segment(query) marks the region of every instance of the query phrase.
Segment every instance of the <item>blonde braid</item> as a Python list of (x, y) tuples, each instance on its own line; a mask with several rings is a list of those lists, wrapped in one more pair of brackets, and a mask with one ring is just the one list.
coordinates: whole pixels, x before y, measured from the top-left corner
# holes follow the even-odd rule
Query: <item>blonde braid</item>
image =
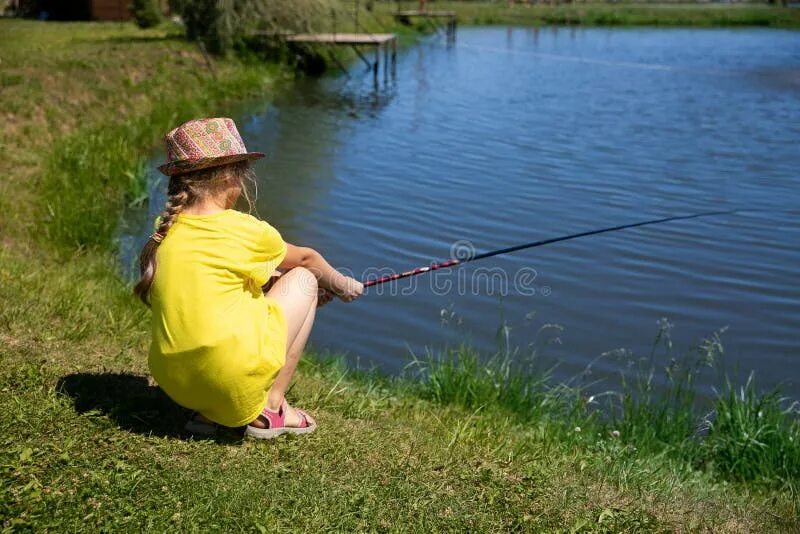
[(191, 198), (189, 185), (183, 176), (174, 176), (169, 180), (168, 190), (168, 194), (164, 209), (159, 218), (159, 225), (155, 232), (150, 238), (159, 244), (166, 236), (169, 230), (174, 223), (177, 217), (183, 210), (190, 201)]
[(191, 188), (187, 179), (182, 176), (172, 176), (168, 186), (168, 196), (155, 233), (150, 238), (144, 246), (140, 255), (140, 279), (133, 291), (146, 305), (150, 305), (150, 289), (152, 285), (157, 267), (156, 256), (157, 248), (165, 237), (178, 216), (192, 199)]

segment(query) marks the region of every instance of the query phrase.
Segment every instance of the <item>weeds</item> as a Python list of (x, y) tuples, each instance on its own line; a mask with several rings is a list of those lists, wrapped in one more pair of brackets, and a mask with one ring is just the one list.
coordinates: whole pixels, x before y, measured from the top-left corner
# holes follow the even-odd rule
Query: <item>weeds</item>
[(729, 479), (770, 485), (797, 496), (800, 477), (800, 405), (796, 401), (791, 404), (776, 391), (760, 393), (751, 374), (746, 383), (738, 388), (727, 381), (713, 403), (715, 418), (711, 421), (708, 434), (696, 450), (688, 450), (687, 455), (698, 463)]
[[(722, 480), (755, 483), (795, 494), (800, 474), (800, 403), (791, 404), (775, 392), (759, 392), (752, 377), (738, 390), (727, 378), (713, 399), (704, 401), (697, 393), (696, 378), (705, 368), (718, 367), (723, 349), (720, 332), (715, 333), (679, 361), (673, 358), (669, 322), (662, 320), (650, 356), (638, 365), (630, 376), (624, 375), (618, 390), (591, 395), (588, 390), (598, 386), (581, 384), (579, 378), (560, 383), (554, 382), (551, 370), (539, 370), (535, 351), (523, 358), (518, 350), (502, 349), (485, 357), (465, 345), (428, 353), (424, 359), (413, 358), (409, 368), (422, 396), (440, 404), (454, 404), (472, 410), (484, 409), (490, 412), (510, 412), (522, 422), (547, 425), (547, 434), (561, 440), (574, 441), (585, 435), (620, 441), (642, 455), (662, 456), (703, 468)], [(594, 407), (599, 394), (607, 400), (602, 411)], [(707, 421), (709, 414), (715, 414), (713, 421)], [(707, 429), (698, 428), (704, 421)]]
[[(46, 235), (52, 243), (68, 248), (91, 247), (107, 250), (111, 248), (121, 212), (125, 205), (143, 201), (147, 190), (143, 175), (140, 147), (153, 145), (163, 133), (183, 121), (193, 117), (207, 114), (211, 102), (222, 100), (229, 94), (245, 93), (263, 83), (262, 79), (246, 77), (242, 79), (219, 82), (211, 91), (187, 91), (171, 96), (169, 106), (156, 105), (150, 112), (127, 120), (124, 124), (114, 123), (82, 129), (57, 146), (49, 160), (40, 187)], [(97, 202), (97, 197), (104, 198), (104, 202)]]

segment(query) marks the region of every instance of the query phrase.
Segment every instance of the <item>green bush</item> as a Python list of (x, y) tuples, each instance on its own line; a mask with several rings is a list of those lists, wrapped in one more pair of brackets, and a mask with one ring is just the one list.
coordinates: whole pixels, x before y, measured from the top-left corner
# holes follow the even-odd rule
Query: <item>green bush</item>
[(130, 8), (132, 14), (140, 28), (149, 28), (158, 25), (161, 21), (161, 14), (158, 0), (133, 0)]
[(335, 20), (348, 17), (336, 0), (236, 0), (182, 0), (173, 5), (178, 7), (186, 28), (187, 37), (202, 42), (211, 53), (221, 54), (246, 45), (247, 38), (257, 34), (276, 34), (300, 32), (333, 31)]

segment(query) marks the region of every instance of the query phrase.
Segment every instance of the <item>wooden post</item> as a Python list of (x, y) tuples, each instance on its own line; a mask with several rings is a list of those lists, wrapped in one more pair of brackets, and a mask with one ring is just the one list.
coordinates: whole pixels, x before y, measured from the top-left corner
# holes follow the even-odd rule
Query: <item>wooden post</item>
[(386, 81), (388, 77), (389, 61), (389, 51), (388, 44), (383, 44), (384, 58), (383, 57), (384, 63), (384, 80)]
[(363, 61), (368, 68), (372, 67), (372, 65), (365, 56), (364, 56), (356, 45), (351, 45), (353, 49), (361, 60)]
[(375, 61), (373, 66), (373, 70), (375, 82), (377, 82), (378, 76), (378, 72), (380, 56), (380, 51), (382, 44), (379, 44), (375, 49)]
[(396, 80), (397, 70), (396, 66), (397, 54), (397, 37), (395, 36), (392, 40), (392, 60), (391, 64), (392, 74), (392, 78)]

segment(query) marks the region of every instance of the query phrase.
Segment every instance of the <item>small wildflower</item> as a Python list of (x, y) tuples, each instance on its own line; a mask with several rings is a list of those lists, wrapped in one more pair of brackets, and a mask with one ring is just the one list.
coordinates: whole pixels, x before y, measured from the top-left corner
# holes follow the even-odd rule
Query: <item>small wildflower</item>
[(618, 438), (620, 437), (620, 433), (618, 430), (615, 430), (611, 431), (611, 436), (614, 438)]
[(576, 426), (574, 430), (576, 432), (581, 432), (581, 428), (578, 426)]

